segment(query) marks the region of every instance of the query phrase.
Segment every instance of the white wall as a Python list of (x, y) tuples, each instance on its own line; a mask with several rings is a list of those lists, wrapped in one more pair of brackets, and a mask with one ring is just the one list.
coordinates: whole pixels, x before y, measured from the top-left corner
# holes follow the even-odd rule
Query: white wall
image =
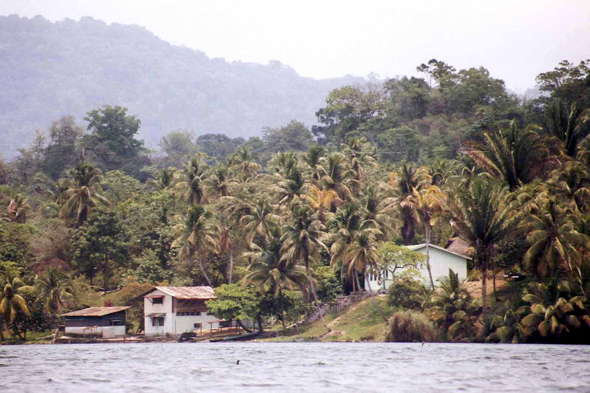
[[(159, 290), (155, 290), (148, 295), (164, 295), (163, 304), (153, 304), (152, 299), (144, 298), (144, 313), (145, 317), (144, 322), (146, 336), (163, 335), (167, 334), (174, 335), (179, 335), (184, 332), (193, 331), (200, 332), (201, 328), (194, 328), (194, 323), (201, 323), (203, 332), (204, 333), (209, 331), (211, 326), (216, 330), (218, 327), (218, 322), (211, 325), (207, 322), (219, 319), (213, 315), (209, 315), (202, 311), (201, 315), (183, 316), (177, 316), (176, 312), (172, 312), (172, 297)], [(164, 326), (152, 326), (152, 318), (146, 316), (150, 314), (159, 314), (164, 313)]]
[(101, 334), (103, 338), (107, 338), (120, 337), (125, 336), (126, 332), (125, 329), (127, 328), (124, 326), (106, 326), (102, 327), (65, 327), (65, 333), (68, 334), (91, 335)]
[[(459, 280), (464, 281), (467, 277), (467, 259), (463, 257), (433, 247), (429, 247), (431, 271), (435, 285), (438, 286), (443, 278), (448, 276), (449, 268), (459, 275)], [(381, 289), (387, 290), (392, 282), (391, 272), (388, 279), (384, 281), (375, 279), (369, 282), (373, 291), (377, 291)], [(426, 264), (426, 260), (418, 270), (421, 275), (425, 285), (430, 288), (430, 280)], [(415, 251), (426, 255), (426, 246)], [(397, 269), (396, 274), (403, 272), (403, 269)]]

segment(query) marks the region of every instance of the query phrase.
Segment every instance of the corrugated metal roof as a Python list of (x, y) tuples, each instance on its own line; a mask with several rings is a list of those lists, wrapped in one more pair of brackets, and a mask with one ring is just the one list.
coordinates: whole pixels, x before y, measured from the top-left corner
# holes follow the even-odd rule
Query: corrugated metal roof
[(130, 308), (129, 306), (125, 306), (121, 307), (92, 307), (79, 310), (60, 315), (62, 316), (67, 317), (99, 317), (126, 310)]
[(156, 287), (155, 289), (159, 290), (177, 299), (185, 300), (202, 299), (214, 299), (215, 297), (213, 288), (208, 286), (195, 286), (193, 287)]
[[(441, 251), (443, 251), (469, 260), (473, 259), (469, 256), (463, 255), (446, 249), (435, 245), (430, 244), (429, 247), (432, 247)], [(424, 244), (413, 245), (405, 246), (409, 249), (413, 251), (416, 251), (426, 247), (426, 244), (422, 243)]]

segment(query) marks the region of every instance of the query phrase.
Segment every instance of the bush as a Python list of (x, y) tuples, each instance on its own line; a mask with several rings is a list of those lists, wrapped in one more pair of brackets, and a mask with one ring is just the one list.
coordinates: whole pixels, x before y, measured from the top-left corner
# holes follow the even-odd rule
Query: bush
[(401, 275), (399, 276), (395, 276), (393, 282), (388, 290), (388, 303), (391, 307), (409, 309), (420, 309), (425, 296), (427, 294), (427, 290), (422, 281), (410, 275)]
[(426, 317), (423, 314), (410, 311), (405, 311), (401, 312), (396, 312), (389, 321), (389, 331), (386, 337), (386, 342), (430, 342), (434, 340), (435, 335), (435, 331), (433, 327)]

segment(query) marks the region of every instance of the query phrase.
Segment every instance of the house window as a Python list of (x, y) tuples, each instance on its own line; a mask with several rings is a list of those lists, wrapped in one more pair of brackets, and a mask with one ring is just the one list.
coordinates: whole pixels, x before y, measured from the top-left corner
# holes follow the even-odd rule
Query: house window
[(164, 317), (153, 317), (152, 320), (152, 326), (164, 326)]
[(109, 326), (123, 326), (125, 325), (125, 321), (121, 320), (109, 320)]
[(153, 299), (153, 304), (163, 304), (164, 297), (163, 299), (163, 297), (159, 297), (157, 298), (153, 298), (152, 301)]
[(200, 323), (194, 323), (194, 328), (201, 328), (202, 326), (202, 324)]

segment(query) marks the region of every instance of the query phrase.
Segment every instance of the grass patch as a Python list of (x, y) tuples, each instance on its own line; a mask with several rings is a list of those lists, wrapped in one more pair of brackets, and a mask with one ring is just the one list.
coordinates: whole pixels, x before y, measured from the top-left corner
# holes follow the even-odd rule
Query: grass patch
[[(386, 330), (386, 325), (373, 302), (370, 298), (350, 306), (337, 315), (331, 314), (324, 316), (325, 321), (334, 332), (329, 335), (325, 336), (320, 339), (318, 337), (325, 333), (325, 329), (320, 319), (312, 324), (307, 324), (300, 327), (300, 334), (294, 328), (284, 333), (279, 330), (279, 337), (259, 340), (269, 342), (320, 341), (330, 342), (375, 341), (381, 342), (385, 340)], [(377, 302), (388, 318), (393, 314), (393, 310), (387, 305), (386, 297), (378, 297)]]

